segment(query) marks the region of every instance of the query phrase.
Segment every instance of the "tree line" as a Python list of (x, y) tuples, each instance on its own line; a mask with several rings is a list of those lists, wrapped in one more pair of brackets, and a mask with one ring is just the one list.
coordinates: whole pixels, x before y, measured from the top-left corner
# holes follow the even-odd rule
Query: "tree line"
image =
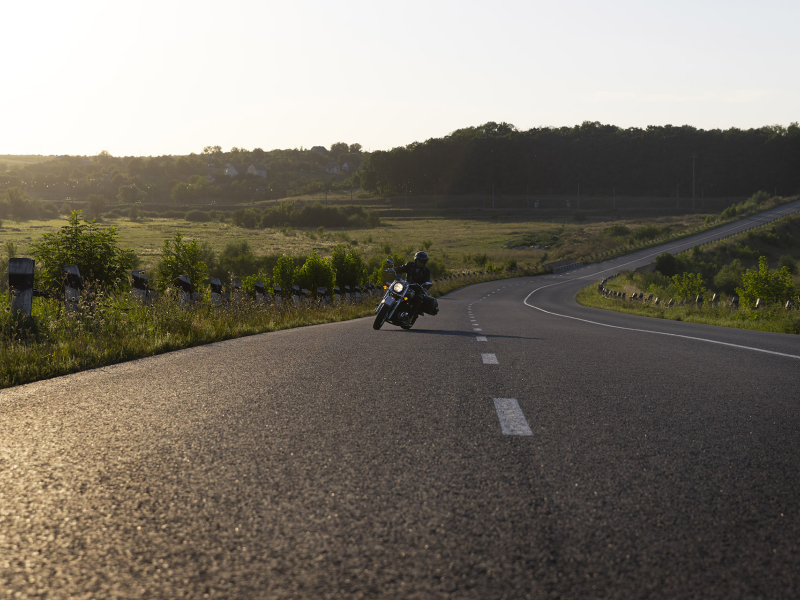
[(424, 194), (501, 193), (512, 194), (574, 194), (602, 196), (674, 196), (678, 193), (691, 196), (693, 173), (697, 197), (745, 197), (761, 189), (792, 196), (800, 190), (800, 127), (796, 122), (786, 127), (776, 125), (752, 129), (702, 130), (687, 125), (676, 127), (672, 125), (624, 128), (588, 121), (574, 127), (518, 129), (511, 124), (490, 122), (480, 126), (460, 129), (442, 138), (435, 138), (386, 151), (373, 151), (362, 164), (361, 184), (364, 189), (386, 195), (407, 193)]

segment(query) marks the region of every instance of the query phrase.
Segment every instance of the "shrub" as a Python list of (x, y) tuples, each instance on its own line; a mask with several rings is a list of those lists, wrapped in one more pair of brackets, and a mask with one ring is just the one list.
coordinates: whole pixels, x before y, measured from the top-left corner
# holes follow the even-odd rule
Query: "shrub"
[(73, 264), (78, 265), (83, 280), (104, 289), (117, 289), (128, 284), (127, 270), (131, 268), (135, 259), (133, 251), (121, 248), (118, 244), (118, 234), (115, 227), (100, 229), (95, 221), (88, 221), (82, 218), (79, 211), (73, 211), (68, 218), (68, 223), (56, 232), (43, 234), (41, 241), (35, 242), (31, 245), (31, 253), (41, 266), (37, 284), (39, 288), (59, 292), (63, 283), (63, 266)]
[(352, 249), (348, 250), (345, 246), (340, 244), (335, 247), (331, 256), (330, 263), (334, 271), (336, 285), (342, 287), (346, 285), (351, 286), (359, 285), (363, 282), (366, 275), (366, 266), (361, 256), (357, 251)]
[(128, 215), (129, 220), (133, 221), (137, 221), (141, 218), (140, 213), (140, 212), (137, 206), (133, 205), (129, 210)]
[(87, 197), (88, 203), (85, 215), (91, 218), (98, 218), (102, 217), (106, 209), (107, 203), (106, 198), (99, 194), (92, 194)]
[(723, 210), (720, 216), (724, 220), (731, 219), (737, 216), (738, 210), (736, 205), (732, 205)]
[(793, 257), (788, 255), (784, 255), (779, 258), (778, 265), (778, 269), (786, 267), (792, 275), (797, 273), (797, 263)]
[(656, 226), (652, 225), (647, 225), (638, 228), (633, 232), (632, 237), (637, 240), (651, 240), (657, 237), (663, 231)]
[(292, 258), (284, 254), (279, 259), (276, 265), (273, 269), (273, 284), (280, 286), (283, 291), (289, 290), (295, 282), (295, 273), (296, 269)]
[(748, 202), (752, 202), (756, 204), (762, 204), (767, 201), (771, 198), (770, 194), (764, 190), (756, 192), (752, 197), (748, 198)]
[(737, 287), (742, 286), (742, 277), (744, 270), (740, 260), (735, 258), (731, 263), (724, 265), (713, 279), (713, 283), (716, 290), (731, 295), (735, 293)]
[(484, 253), (484, 254), (477, 255), (473, 257), (473, 260), (478, 267), (482, 267), (486, 266), (489, 261), (489, 259), (488, 255)]
[(609, 227), (605, 230), (605, 235), (612, 237), (624, 236), (630, 233), (630, 229), (624, 225), (620, 224), (616, 224)]
[(766, 257), (760, 256), (758, 269), (748, 269), (742, 277), (742, 287), (736, 289), (743, 303), (752, 306), (759, 297), (767, 302), (785, 301), (791, 298), (797, 293), (789, 270), (786, 266), (772, 272), (769, 268)]
[(673, 276), (672, 281), (677, 294), (680, 298), (693, 298), (698, 295), (703, 294), (706, 288), (706, 283), (702, 276), (698, 273), (683, 273)]
[(212, 221), (212, 215), (206, 212), (199, 210), (193, 210), (186, 213), (184, 218), (188, 221), (193, 222), (208, 222)]
[(196, 288), (205, 277), (207, 272), (207, 265), (202, 259), (202, 248), (195, 240), (185, 242), (182, 233), (177, 233), (172, 240), (164, 240), (162, 248), (162, 259), (158, 267), (158, 284), (163, 289), (168, 286), (175, 285), (178, 278), (183, 275), (188, 275), (192, 283)]
[(219, 255), (216, 268), (212, 271), (212, 275), (216, 275), (221, 279), (226, 279), (230, 273), (240, 277), (248, 276), (258, 272), (260, 269), (258, 258), (253, 252), (247, 240), (237, 240), (235, 241), (229, 241)]
[(314, 252), (306, 260), (302, 267), (296, 272), (295, 283), (302, 288), (310, 290), (315, 295), (318, 287), (327, 287), (330, 291), (334, 285), (335, 273), (329, 261), (322, 259)]
[(253, 209), (241, 209), (234, 211), (232, 216), (234, 225), (244, 228), (251, 229), (255, 229), (259, 223), (263, 223), (263, 218), (260, 218), (259, 213)]
[(675, 255), (668, 252), (657, 255), (655, 261), (655, 270), (668, 277), (676, 276), (679, 271), (679, 262)]

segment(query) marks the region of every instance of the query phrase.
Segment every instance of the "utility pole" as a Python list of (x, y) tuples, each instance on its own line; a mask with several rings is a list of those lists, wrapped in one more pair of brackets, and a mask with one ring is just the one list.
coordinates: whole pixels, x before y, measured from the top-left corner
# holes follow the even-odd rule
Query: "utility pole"
[(612, 190), (612, 209), (615, 210), (615, 187), (613, 187)]
[(576, 210), (580, 211), (580, 185), (578, 182), (577, 187), (577, 206)]
[(494, 211), (495, 205), (495, 187), (493, 183), (492, 188), (492, 208)]

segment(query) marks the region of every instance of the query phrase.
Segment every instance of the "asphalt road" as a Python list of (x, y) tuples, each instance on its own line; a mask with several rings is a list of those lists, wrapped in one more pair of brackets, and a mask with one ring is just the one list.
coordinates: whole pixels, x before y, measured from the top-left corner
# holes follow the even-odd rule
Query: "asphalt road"
[[(581, 307), (573, 301), (578, 289), (620, 269), (649, 262), (658, 249), (555, 276), (513, 279), (470, 286), (440, 299), (441, 314), (424, 318), (408, 333), (388, 325), (375, 333), (369, 319), (270, 333), (173, 353), (0, 391), (0, 598), (377, 598), (796, 598), (800, 594), (800, 337), (634, 317)], [(693, 239), (668, 246), (691, 247)]]

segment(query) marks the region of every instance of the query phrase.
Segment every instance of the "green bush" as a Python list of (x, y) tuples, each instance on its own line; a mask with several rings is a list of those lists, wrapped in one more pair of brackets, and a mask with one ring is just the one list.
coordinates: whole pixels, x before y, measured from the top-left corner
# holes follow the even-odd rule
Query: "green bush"
[(361, 256), (357, 251), (340, 244), (335, 247), (331, 256), (330, 263), (334, 271), (336, 285), (340, 287), (360, 285), (364, 280), (366, 276), (366, 266)]
[(757, 192), (752, 196), (748, 200), (748, 202), (752, 202), (756, 204), (762, 204), (770, 199), (771, 195), (767, 192), (762, 190)]
[(296, 272), (295, 283), (303, 289), (308, 289), (315, 295), (318, 287), (326, 287), (330, 290), (334, 288), (335, 272), (330, 262), (321, 258), (314, 252), (306, 260), (302, 267)]
[(743, 267), (739, 259), (735, 259), (728, 264), (723, 266), (715, 276), (713, 280), (713, 285), (716, 290), (729, 295), (733, 295), (738, 287), (742, 286), (742, 278), (744, 271)]
[(678, 274), (680, 267), (679, 261), (677, 257), (669, 252), (665, 252), (655, 257), (655, 270), (668, 277), (671, 277)]
[(782, 267), (776, 270), (770, 270), (766, 257), (760, 256), (758, 268), (747, 270), (742, 277), (742, 286), (736, 290), (740, 297), (743, 304), (751, 306), (760, 298), (766, 302), (777, 302), (789, 300), (796, 295), (797, 291), (795, 287), (788, 267)]
[(704, 293), (706, 288), (706, 283), (702, 276), (698, 273), (682, 273), (672, 277), (674, 288), (678, 297), (689, 299), (695, 297)]
[(183, 275), (188, 275), (195, 289), (205, 277), (207, 272), (207, 265), (202, 259), (202, 248), (194, 239), (190, 242), (184, 241), (182, 233), (177, 233), (172, 240), (164, 240), (162, 248), (162, 258), (158, 268), (158, 284), (162, 290), (175, 285), (178, 278)]
[(605, 235), (612, 237), (624, 236), (630, 233), (630, 229), (624, 225), (620, 224), (616, 224), (609, 227), (605, 230)]
[(731, 219), (737, 216), (738, 210), (736, 205), (732, 205), (723, 210), (720, 216), (724, 220)]
[(240, 209), (235, 211), (232, 216), (233, 222), (236, 226), (249, 229), (255, 229), (263, 221), (260, 215), (255, 209)]
[(185, 220), (192, 222), (209, 222), (213, 220), (210, 213), (199, 210), (193, 210), (186, 213)]
[(124, 249), (119, 246), (117, 229), (113, 227), (101, 229), (95, 221), (87, 221), (81, 217), (80, 211), (73, 211), (68, 218), (68, 223), (56, 232), (42, 234), (42, 240), (32, 243), (30, 252), (39, 264), (40, 268), (37, 279), (38, 288), (60, 293), (63, 283), (63, 266), (73, 264), (77, 265), (84, 281), (91, 285), (108, 290), (118, 289), (128, 285), (127, 271), (134, 265), (135, 255), (132, 250)]
[(287, 291), (294, 285), (296, 273), (296, 270), (294, 262), (291, 257), (283, 254), (279, 259), (276, 265), (273, 269), (273, 284), (280, 286), (283, 291)]
[(779, 258), (778, 265), (778, 269), (786, 267), (792, 275), (797, 273), (797, 263), (793, 257), (788, 255), (784, 255)]

